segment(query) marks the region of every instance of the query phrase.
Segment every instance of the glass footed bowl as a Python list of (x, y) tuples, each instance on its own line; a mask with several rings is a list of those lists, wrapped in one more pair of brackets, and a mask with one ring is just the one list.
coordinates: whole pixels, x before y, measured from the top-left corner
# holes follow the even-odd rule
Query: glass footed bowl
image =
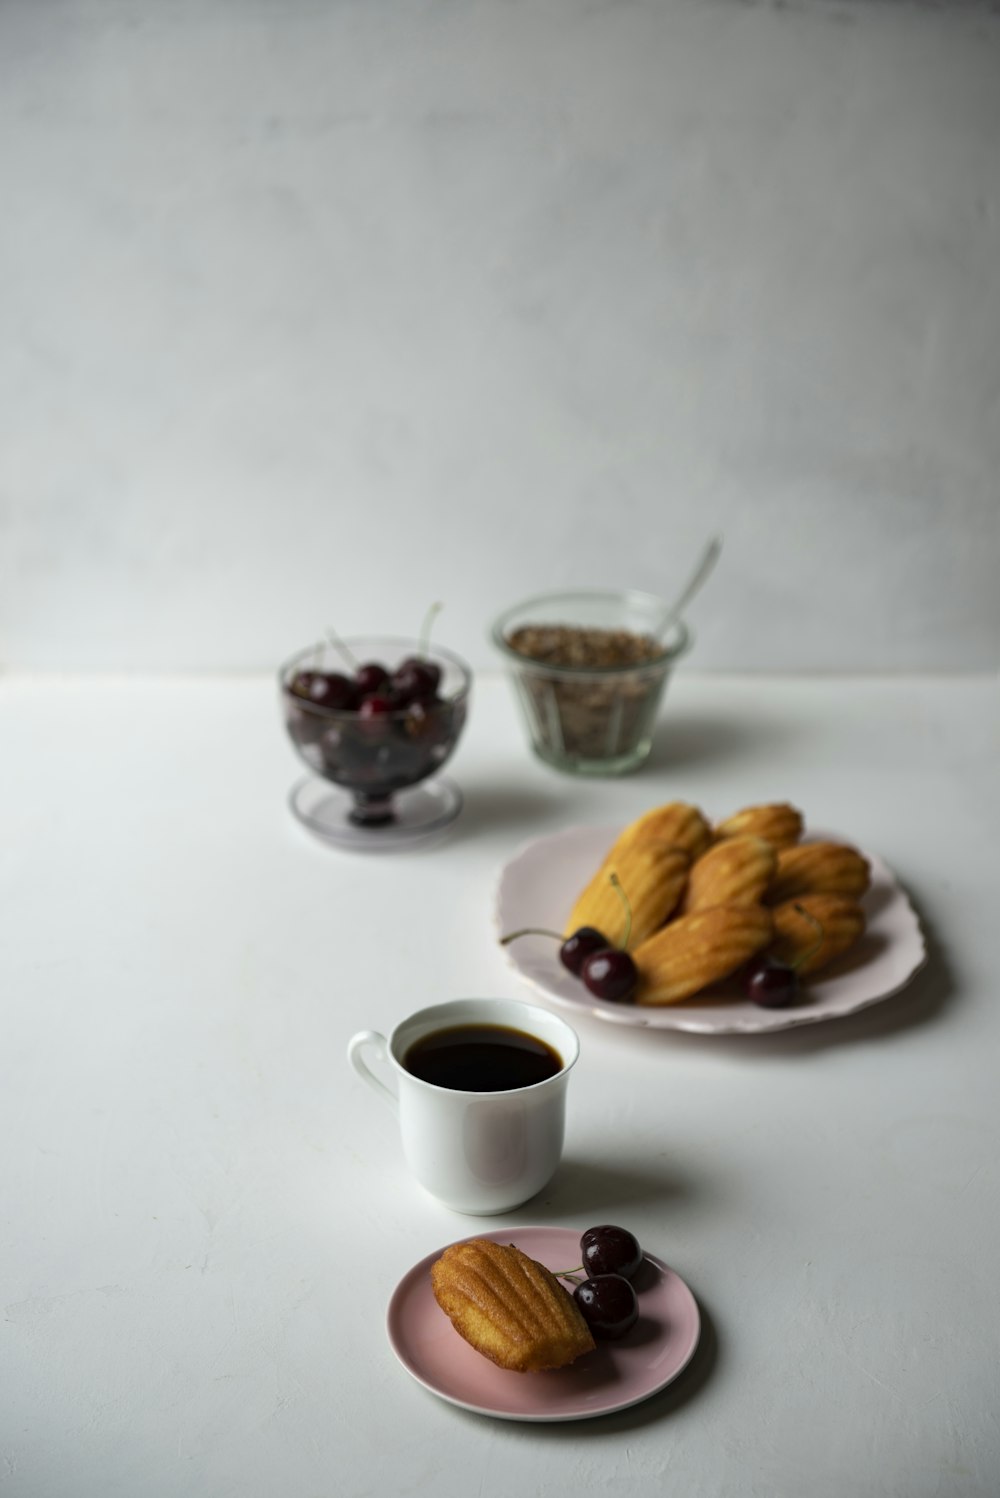
[(437, 646), (424, 651), (414, 639), (385, 637), (355, 637), (342, 642), (359, 665), (379, 661), (391, 674), (406, 660), (425, 660), (440, 671), (440, 679), (433, 697), (401, 704), (374, 717), (363, 717), (356, 706), (335, 709), (311, 698), (317, 675), (352, 679), (354, 673), (331, 643), (316, 644), (297, 653), (279, 670), (279, 685), (286, 729), (298, 753), (312, 773), (342, 789), (343, 796), (318, 795), (315, 782), (302, 782), (292, 793), (293, 811), (313, 830), (343, 845), (358, 846), (365, 832), (396, 832), (382, 841), (398, 843), (411, 835), (437, 829), (457, 816), (462, 800), (456, 788), (443, 781), (438, 789), (416, 795), (410, 790), (437, 773), (452, 755), (465, 723), (472, 677), (469, 668), (453, 653)]

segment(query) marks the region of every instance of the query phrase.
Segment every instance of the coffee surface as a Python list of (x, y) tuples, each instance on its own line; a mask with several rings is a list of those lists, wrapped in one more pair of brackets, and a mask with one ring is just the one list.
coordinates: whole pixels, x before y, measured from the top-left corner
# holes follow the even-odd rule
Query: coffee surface
[(465, 1024), (436, 1031), (413, 1043), (402, 1058), (405, 1069), (420, 1080), (446, 1089), (483, 1093), (508, 1091), (537, 1084), (554, 1076), (563, 1069), (563, 1061), (556, 1051), (539, 1038), (513, 1028), (484, 1024)]

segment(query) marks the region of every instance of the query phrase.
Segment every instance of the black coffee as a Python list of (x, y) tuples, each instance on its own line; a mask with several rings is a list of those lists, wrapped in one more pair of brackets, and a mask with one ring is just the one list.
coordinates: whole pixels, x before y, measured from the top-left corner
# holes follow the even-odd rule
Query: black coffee
[(555, 1050), (538, 1038), (516, 1029), (488, 1024), (466, 1024), (436, 1031), (413, 1043), (402, 1058), (405, 1069), (420, 1080), (447, 1089), (483, 1093), (507, 1091), (540, 1083), (558, 1074), (563, 1068), (562, 1060)]

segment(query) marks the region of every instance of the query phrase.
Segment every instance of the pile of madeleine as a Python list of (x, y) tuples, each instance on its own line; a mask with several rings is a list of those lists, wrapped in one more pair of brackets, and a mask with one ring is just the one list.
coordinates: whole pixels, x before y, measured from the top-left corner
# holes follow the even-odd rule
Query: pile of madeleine
[(803, 841), (803, 815), (788, 803), (749, 806), (713, 826), (693, 804), (672, 802), (648, 811), (623, 830), (575, 903), (565, 927), (567, 936), (583, 926), (595, 928), (617, 945), (624, 945), (629, 918), (627, 908), (610, 876), (616, 874), (632, 916), (626, 944), (640, 975), (634, 1001), (640, 1005), (661, 1006), (688, 1000), (733, 974), (760, 953), (794, 966), (801, 976), (816, 974), (854, 945), (866, 927), (859, 900), (871, 882), (868, 862), (854, 847), (829, 841)]

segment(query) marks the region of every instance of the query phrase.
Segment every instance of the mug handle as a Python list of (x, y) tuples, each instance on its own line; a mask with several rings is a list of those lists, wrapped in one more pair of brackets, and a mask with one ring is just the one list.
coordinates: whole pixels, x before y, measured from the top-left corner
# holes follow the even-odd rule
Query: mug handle
[(349, 1062), (358, 1075), (385, 1099), (394, 1112), (398, 1112), (398, 1099), (395, 1093), (380, 1080), (369, 1067), (361, 1054), (368, 1045), (374, 1048), (376, 1060), (383, 1062), (387, 1060), (387, 1042), (385, 1037), (378, 1032), (367, 1030), (356, 1033), (348, 1043), (347, 1054)]

